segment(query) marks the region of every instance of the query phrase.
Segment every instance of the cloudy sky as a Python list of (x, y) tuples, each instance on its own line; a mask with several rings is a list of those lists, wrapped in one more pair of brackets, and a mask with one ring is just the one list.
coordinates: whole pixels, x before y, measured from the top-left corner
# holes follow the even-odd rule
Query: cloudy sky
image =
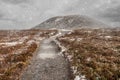
[(97, 19), (103, 22), (112, 26), (120, 26), (120, 0), (0, 0), (0, 29), (25, 29), (33, 27), (47, 19), (54, 16), (65, 15), (77, 14), (84, 15)]

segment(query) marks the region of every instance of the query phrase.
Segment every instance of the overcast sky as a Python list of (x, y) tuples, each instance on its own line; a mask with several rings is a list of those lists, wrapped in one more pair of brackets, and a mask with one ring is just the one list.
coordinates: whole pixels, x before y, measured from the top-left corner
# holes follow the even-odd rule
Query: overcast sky
[(89, 16), (99, 20), (107, 24), (114, 26), (120, 26), (120, 0), (0, 0), (0, 29), (25, 29), (33, 27), (47, 19), (54, 16), (64, 15), (73, 14), (77, 14)]

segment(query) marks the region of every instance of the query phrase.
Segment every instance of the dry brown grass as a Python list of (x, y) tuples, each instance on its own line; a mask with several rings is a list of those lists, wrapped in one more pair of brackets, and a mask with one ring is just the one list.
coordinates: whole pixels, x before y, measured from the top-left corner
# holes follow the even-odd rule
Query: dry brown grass
[[(39, 44), (42, 39), (44, 37), (48, 37), (53, 35), (56, 34), (57, 31), (53, 30), (23, 30), (19, 31), (15, 30), (13, 31), (9, 31), (1, 30), (0, 33), (0, 80), (19, 80), (19, 78), (22, 72), (29, 63), (30, 59), (32, 58), (33, 54), (36, 50), (38, 48)], [(40, 39), (41, 37), (41, 40)], [(15, 42), (17, 43), (14, 43)]]
[[(69, 59), (71, 67), (73, 68), (74, 66), (74, 69), (72, 69), (76, 72), (73, 72), (75, 78), (76, 75), (82, 76), (80, 75), (85, 75), (86, 79), (91, 80), (119, 80), (120, 78), (120, 30), (112, 29), (78, 29), (80, 30), (76, 30), (70, 34), (67, 34), (58, 38), (58, 39), (61, 43), (66, 49), (66, 51), (64, 52), (68, 59)], [(78, 71), (75, 71), (76, 70)]]

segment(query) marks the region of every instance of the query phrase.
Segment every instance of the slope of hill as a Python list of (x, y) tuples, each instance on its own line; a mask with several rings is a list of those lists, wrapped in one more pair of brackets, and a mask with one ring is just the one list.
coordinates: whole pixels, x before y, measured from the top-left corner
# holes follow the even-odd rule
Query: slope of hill
[(86, 28), (84, 27), (89, 28), (102, 28), (109, 27), (107, 25), (103, 24), (103, 23), (93, 19), (86, 16), (78, 15), (71, 15), (67, 16), (59, 16), (51, 18), (40, 24), (33, 28), (36, 29), (48, 29), (53, 28), (60, 29), (64, 29), (79, 28), (83, 27)]

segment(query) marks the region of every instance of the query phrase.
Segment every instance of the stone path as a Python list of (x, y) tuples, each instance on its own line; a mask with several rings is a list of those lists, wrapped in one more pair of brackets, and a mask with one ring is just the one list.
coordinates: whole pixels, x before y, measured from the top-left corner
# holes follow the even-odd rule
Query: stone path
[(47, 38), (49, 39), (45, 39), (40, 45), (40, 48), (37, 54), (33, 59), (31, 63), (31, 65), (29, 65), (27, 69), (24, 73), (21, 78), (21, 80), (71, 80), (69, 79), (70, 77), (70, 73), (67, 60), (60, 54), (60, 50), (58, 46), (54, 41), (54, 38)]

